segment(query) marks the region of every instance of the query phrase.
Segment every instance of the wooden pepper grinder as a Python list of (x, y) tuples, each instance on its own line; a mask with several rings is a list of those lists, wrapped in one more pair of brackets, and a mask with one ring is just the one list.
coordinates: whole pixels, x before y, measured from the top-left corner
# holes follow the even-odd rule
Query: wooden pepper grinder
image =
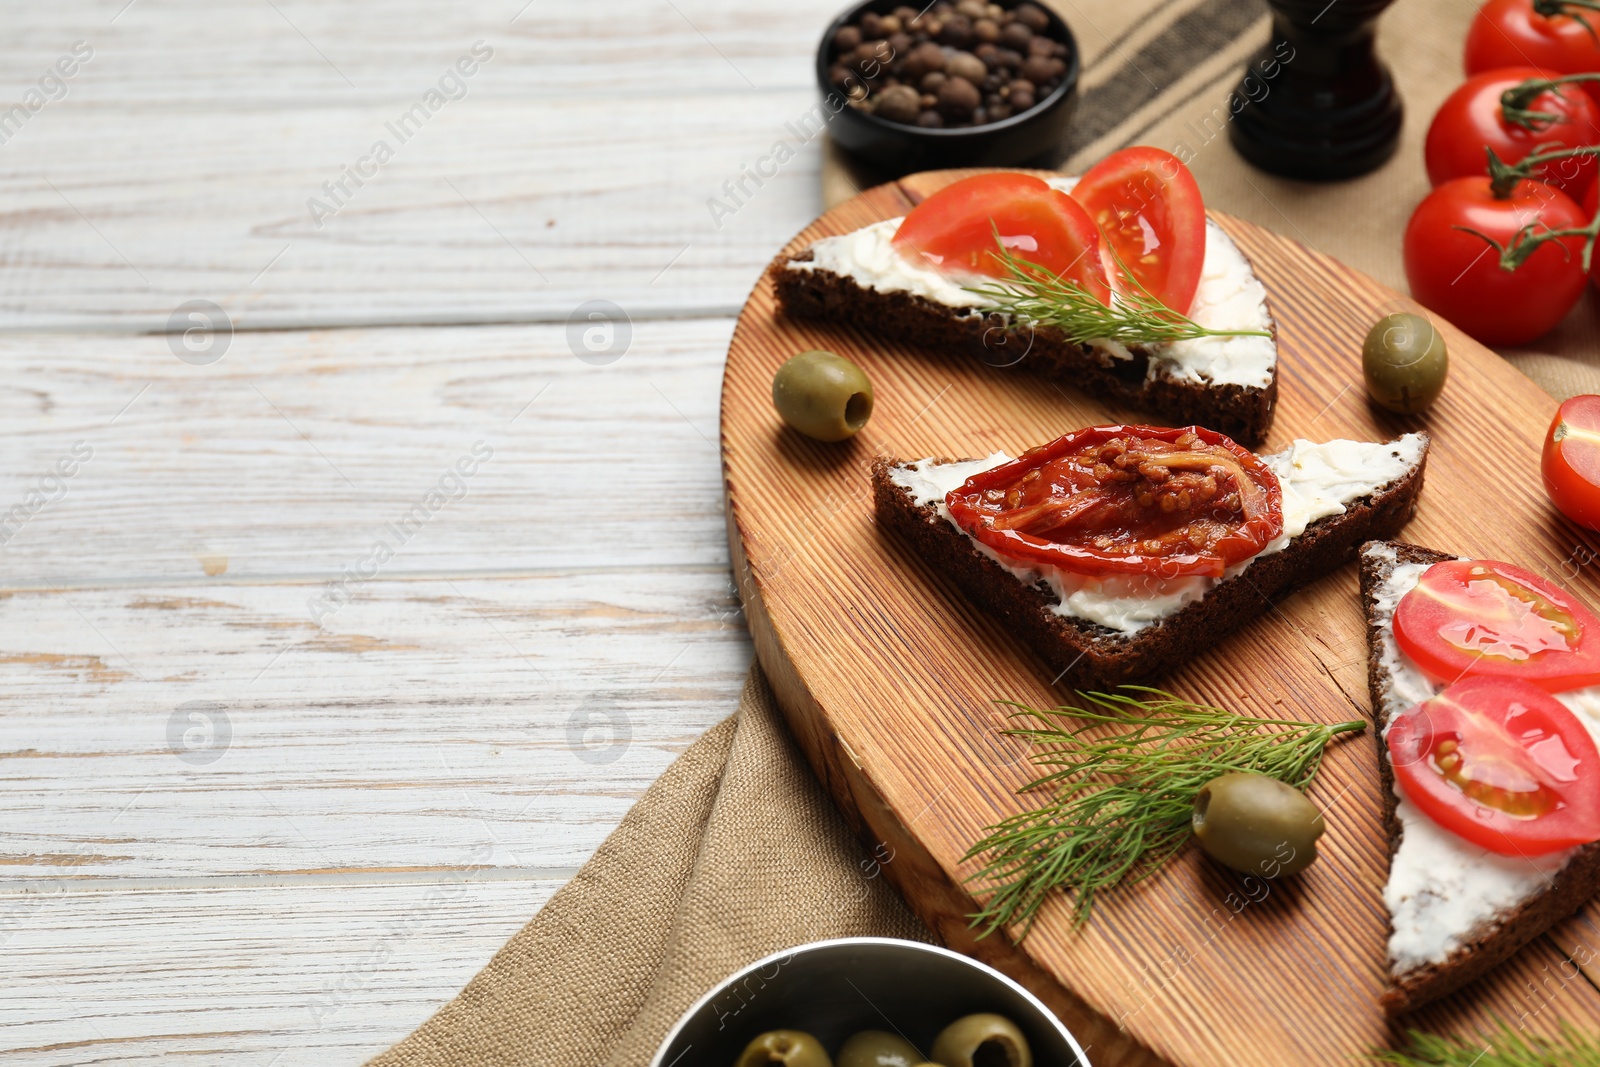
[(1230, 126), (1230, 141), (1244, 158), (1261, 169), (1287, 177), (1309, 180), (1338, 180), (1370, 172), (1389, 158), (1398, 144), (1403, 109), (1389, 70), (1377, 58), (1374, 47), (1376, 18), (1393, 0), (1268, 0), (1273, 11), (1273, 40), (1256, 56), (1236, 90), (1236, 115)]

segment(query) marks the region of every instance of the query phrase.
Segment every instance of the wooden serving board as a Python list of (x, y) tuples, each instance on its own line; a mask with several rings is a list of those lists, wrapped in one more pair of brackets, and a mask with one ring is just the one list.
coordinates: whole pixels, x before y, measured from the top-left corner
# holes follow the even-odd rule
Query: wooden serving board
[[(1086, 424), (1151, 418), (1016, 370), (993, 369), (970, 355), (909, 348), (862, 332), (776, 315), (770, 276), (761, 279), (744, 309), (730, 348), (722, 398), (722, 443), (733, 559), (759, 658), (814, 769), (867, 841), (894, 849), (888, 872), (913, 907), (951, 945), (992, 962), (1035, 989), (1077, 1033), (1097, 1066), (1158, 1063), (1197, 1067), (1347, 1063), (1399, 1036), (1375, 1006), (1384, 984), (1386, 920), (1381, 894), (1388, 867), (1371, 733), (1334, 745), (1311, 795), (1328, 817), (1319, 861), (1299, 877), (1264, 884), (1221, 870), (1191, 848), (1154, 878), (1104, 897), (1087, 926), (1075, 929), (1065, 900), (1055, 899), (1022, 945), (998, 936), (975, 942), (965, 923), (973, 904), (961, 883), (975, 868), (959, 859), (985, 826), (1032, 804), (1015, 793), (1031, 775), (1021, 742), (1001, 735), (1000, 697), (1046, 707), (1073, 699), (1042, 663), (897, 539), (874, 525), (868, 470), (873, 457), (982, 456), (1002, 448), (1013, 454)], [(1515, 560), (1600, 605), (1593, 536), (1560, 518), (1539, 484), (1539, 451), (1556, 403), (1498, 357), (1441, 321), (1452, 365), (1445, 394), (1426, 417), (1396, 418), (1369, 405), (1360, 380), (1360, 343), (1375, 318), (1415, 303), (1303, 245), (1236, 219), (1218, 217), (1265, 281), (1280, 333), (1280, 400), (1266, 452), (1302, 437), (1381, 439), (1424, 428), (1435, 437), (1419, 511), (1404, 536), (1440, 550)], [(1162, 683), (1176, 693), (1252, 713), (1325, 722), (1369, 716), (1364, 632), (1354, 563), (1324, 577)], [(1475, 986), (1405, 1021), (1434, 1032), (1463, 1032), (1498, 1016), (1546, 1033), (1561, 1019), (1600, 1032), (1600, 930), (1593, 904)], [(793, 353), (820, 346), (859, 363), (875, 385), (876, 413), (858, 438), (836, 446), (814, 442), (784, 428), (769, 399), (773, 371)], [(899, 214), (967, 171), (943, 171), (880, 186), (826, 213), (785, 250)]]

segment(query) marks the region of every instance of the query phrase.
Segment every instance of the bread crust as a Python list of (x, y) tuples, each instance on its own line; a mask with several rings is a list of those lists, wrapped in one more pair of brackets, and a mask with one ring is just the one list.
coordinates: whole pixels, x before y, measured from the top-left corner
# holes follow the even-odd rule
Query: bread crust
[(1135, 680), (1149, 680), (1188, 660), (1269, 609), (1274, 598), (1346, 562), (1361, 542), (1394, 535), (1412, 515), (1423, 480), (1427, 454), (1426, 445), (1416, 466), (1374, 494), (1350, 504), (1344, 514), (1315, 521), (1283, 551), (1257, 560), (1241, 573), (1218, 583), (1201, 599), (1131, 636), (1088, 622), (1054, 614), (1055, 593), (1042, 584), (1026, 587), (992, 559), (975, 551), (969, 539), (928, 504), (919, 507), (889, 476), (894, 461), (879, 459), (872, 468), (877, 519), (881, 527), (904, 536), (935, 571), (950, 575), (970, 599), (998, 617), (1008, 630), (1029, 644), (1057, 676), (1055, 680), (1079, 688), (1104, 688)]
[[(1406, 1014), (1459, 989), (1487, 973), (1560, 921), (1576, 911), (1600, 889), (1600, 846), (1600, 842), (1582, 846), (1565, 867), (1555, 875), (1546, 891), (1494, 916), (1443, 961), (1391, 976), (1391, 987), (1380, 997), (1380, 1004), (1390, 1017)], [(1367, 551), (1376, 545), (1363, 545), (1360, 555), (1360, 586), (1369, 644), (1368, 675), (1378, 761), (1383, 788), (1384, 818), (1391, 862), (1404, 834), (1398, 816), (1393, 774), (1383, 734), (1389, 718), (1387, 699), (1392, 680), (1381, 664), (1382, 627), (1376, 617), (1376, 593), (1399, 563), (1434, 563), (1458, 557), (1402, 542), (1377, 542), (1394, 550), (1394, 561)]]
[(1131, 360), (1115, 359), (1087, 345), (1070, 343), (1057, 328), (1042, 326), (1018, 331), (997, 313), (961, 318), (962, 312), (917, 295), (864, 288), (852, 279), (826, 270), (789, 270), (789, 263), (810, 261), (812, 253), (809, 249), (791, 257), (779, 257), (770, 266), (779, 307), (789, 316), (834, 321), (917, 345), (968, 351), (992, 364), (1010, 366), (1010, 356), (998, 361), (994, 354), (1020, 353), (1015, 364), (1045, 376), (1066, 380), (1084, 391), (1155, 412), (1169, 425), (1198, 424), (1223, 433), (1247, 445), (1260, 444), (1269, 430), (1277, 397), (1278, 367), (1274, 365), (1270, 384), (1262, 389), (1231, 384), (1210, 385), (1181, 381), (1160, 372), (1150, 377), (1148, 351), (1134, 346)]

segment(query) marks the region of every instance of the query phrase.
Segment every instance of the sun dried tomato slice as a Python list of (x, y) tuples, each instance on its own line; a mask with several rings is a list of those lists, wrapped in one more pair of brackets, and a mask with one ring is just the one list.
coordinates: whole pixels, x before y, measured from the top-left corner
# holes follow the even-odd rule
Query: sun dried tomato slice
[(1282, 532), (1282, 492), (1275, 474), (1260, 458), (1219, 433), (1194, 426), (1179, 429), (1116, 425), (1080, 429), (1003, 465), (977, 474), (946, 496), (946, 503), (957, 524), (1005, 558), (1026, 566), (1050, 566), (1086, 575), (1141, 574), (1164, 578), (1191, 576), (1220, 577), (1228, 566), (1255, 555)]

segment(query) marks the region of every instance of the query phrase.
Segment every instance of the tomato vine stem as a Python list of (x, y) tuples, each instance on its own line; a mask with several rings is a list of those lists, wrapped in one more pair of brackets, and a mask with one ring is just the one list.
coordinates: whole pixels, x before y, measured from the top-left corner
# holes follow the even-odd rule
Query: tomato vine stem
[(1591, 157), (1600, 157), (1600, 145), (1586, 145), (1535, 151), (1515, 164), (1507, 164), (1489, 147), (1485, 148), (1492, 194), (1498, 199), (1507, 199), (1519, 181), (1536, 178), (1534, 171), (1545, 163), (1568, 159)]
[[(1459, 226), (1455, 228), (1483, 239), (1499, 252), (1499, 265), (1505, 271), (1515, 271), (1546, 242), (1571, 237), (1583, 237), (1582, 270), (1589, 272), (1596, 243), (1600, 238), (1600, 210), (1586, 226), (1552, 229), (1538, 219), (1518, 229), (1509, 242), (1503, 244), (1474, 228)], [(1569, 158), (1600, 157), (1600, 144), (1548, 150), (1530, 154), (1515, 164), (1506, 164), (1490, 147), (1486, 147), (1491, 192), (1496, 198), (1507, 199), (1519, 181), (1531, 179), (1535, 168), (1547, 162)]]
[(1600, 3), (1595, 0), (1533, 0), (1531, 6), (1534, 12), (1547, 18), (1562, 16), (1573, 19), (1583, 26), (1592, 38), (1600, 42), (1600, 37), (1588, 20), (1570, 9), (1579, 9), (1593, 11), (1600, 11)]
[(1566, 116), (1555, 113), (1530, 110), (1531, 105), (1543, 93), (1552, 92), (1559, 97), (1564, 96), (1560, 87), (1567, 84), (1600, 81), (1600, 71), (1549, 78), (1531, 78), (1505, 90), (1500, 97), (1502, 117), (1506, 122), (1534, 132), (1540, 132), (1559, 123), (1570, 121)]

